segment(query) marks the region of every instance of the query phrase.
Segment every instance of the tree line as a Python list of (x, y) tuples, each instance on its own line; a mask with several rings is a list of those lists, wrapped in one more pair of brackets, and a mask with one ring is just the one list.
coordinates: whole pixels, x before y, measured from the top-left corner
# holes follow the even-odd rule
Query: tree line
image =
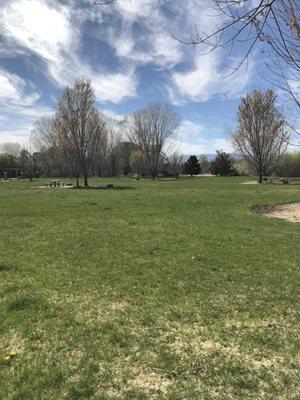
[(5, 169), (18, 171), (25, 176), (33, 177), (37, 172), (43, 177), (68, 177), (75, 178), (79, 187), (79, 180), (82, 176), (84, 186), (88, 186), (88, 176), (109, 176), (134, 175), (138, 178), (147, 177), (154, 179), (160, 174), (178, 177), (183, 173), (193, 176), (201, 173), (210, 173), (218, 175), (237, 175), (240, 170), (236, 167), (237, 161), (242, 162), (249, 173), (258, 175), (260, 183), (268, 175), (275, 171), (285, 173), (284, 161), (289, 163), (288, 173), (300, 175), (298, 167), (290, 164), (297, 164), (298, 158), (284, 157), (289, 141), (290, 131), (280, 110), (276, 106), (276, 95), (272, 90), (260, 91), (256, 90), (242, 97), (236, 116), (236, 122), (231, 134), (232, 143), (236, 151), (234, 156), (219, 150), (214, 159), (210, 161), (203, 155), (200, 159), (193, 155), (186, 160), (176, 152), (171, 152), (171, 143), (181, 122), (181, 117), (172, 105), (159, 103), (151, 104), (120, 121), (109, 120), (96, 108), (93, 89), (89, 80), (75, 80), (74, 85), (65, 88), (57, 103), (56, 112), (52, 117), (43, 117), (36, 121), (31, 140), (37, 150), (33, 154), (13, 144), (2, 145), (2, 153), (0, 157), (0, 174)]
[(89, 175), (112, 176), (125, 175), (131, 173), (150, 175), (152, 179), (156, 178), (162, 165), (167, 162), (167, 147), (170, 140), (174, 135), (182, 119), (171, 105), (158, 103), (147, 106), (120, 122), (107, 120), (103, 114), (95, 107), (94, 93), (90, 81), (77, 80), (74, 85), (66, 88), (58, 101), (57, 110), (54, 116), (38, 119), (33, 134), (34, 145), (39, 148), (40, 157), (45, 157), (48, 165), (59, 170), (60, 174), (75, 177), (79, 186), (79, 178), (83, 176), (84, 186), (88, 186), (88, 179)]

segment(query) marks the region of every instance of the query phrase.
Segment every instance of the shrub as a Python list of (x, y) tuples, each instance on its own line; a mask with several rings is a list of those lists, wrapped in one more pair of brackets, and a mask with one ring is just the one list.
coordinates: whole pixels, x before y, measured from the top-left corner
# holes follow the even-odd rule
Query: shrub
[(275, 174), (282, 177), (299, 177), (300, 175), (300, 151), (292, 153), (288, 153), (283, 156), (282, 157), (275, 168)]
[(217, 151), (217, 153), (215, 159), (211, 161), (211, 173), (215, 175), (228, 176), (238, 176), (239, 174), (235, 167), (233, 166), (234, 162), (230, 154), (227, 153), (222, 151)]

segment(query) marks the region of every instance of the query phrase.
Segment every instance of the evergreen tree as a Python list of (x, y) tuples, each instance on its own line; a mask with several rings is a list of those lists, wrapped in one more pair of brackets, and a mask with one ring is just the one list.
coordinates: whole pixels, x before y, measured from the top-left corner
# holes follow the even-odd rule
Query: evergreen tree
[(233, 165), (233, 161), (232, 157), (228, 153), (221, 151), (217, 151), (217, 153), (215, 159), (211, 161), (211, 173), (215, 175), (228, 176), (233, 176), (238, 175), (238, 173), (236, 169), (235, 169)]
[(184, 165), (184, 169), (185, 173), (191, 175), (189, 176), (198, 175), (201, 171), (200, 166), (197, 157), (194, 155), (193, 155), (188, 158)]

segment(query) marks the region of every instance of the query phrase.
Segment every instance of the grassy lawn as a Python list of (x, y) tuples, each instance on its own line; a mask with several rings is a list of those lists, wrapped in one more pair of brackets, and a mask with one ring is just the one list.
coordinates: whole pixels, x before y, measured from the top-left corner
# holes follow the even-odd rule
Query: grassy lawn
[[(0, 183), (0, 400), (105, 399), (299, 399), (297, 372), (297, 290), (299, 286), (300, 224), (253, 215), (248, 207), (255, 204), (270, 204), (300, 200), (300, 186), (239, 185), (245, 178), (188, 178), (177, 181), (94, 180), (95, 184), (114, 183), (128, 188), (124, 190), (44, 190), (30, 187), (41, 183)], [(17, 354), (5, 359), (12, 350)]]

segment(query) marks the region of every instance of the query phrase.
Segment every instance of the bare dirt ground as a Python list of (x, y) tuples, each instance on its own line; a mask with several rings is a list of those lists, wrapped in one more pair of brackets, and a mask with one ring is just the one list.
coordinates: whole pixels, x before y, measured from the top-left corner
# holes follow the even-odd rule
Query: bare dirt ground
[(247, 185), (251, 184), (255, 184), (259, 183), (255, 180), (251, 180), (251, 181), (242, 182), (239, 184), (246, 184)]
[(298, 203), (293, 203), (277, 205), (263, 206), (255, 206), (251, 209), (256, 213), (267, 217), (283, 219), (292, 222), (300, 222), (300, 202), (296, 202)]
[(75, 187), (74, 185), (68, 186), (63, 186), (57, 187), (59, 186), (53, 187), (42, 185), (39, 186), (33, 186), (33, 188), (42, 189), (49, 189), (47, 190), (54, 189), (71, 189)]
[[(293, 185), (300, 185), (300, 179), (298, 178), (292, 178), (288, 180), (288, 184)], [(239, 183), (245, 185), (259, 184), (257, 180), (250, 180), (248, 181)], [(281, 185), (284, 183), (280, 180), (274, 180), (274, 181), (263, 183), (270, 185), (270, 184), (277, 185)]]

